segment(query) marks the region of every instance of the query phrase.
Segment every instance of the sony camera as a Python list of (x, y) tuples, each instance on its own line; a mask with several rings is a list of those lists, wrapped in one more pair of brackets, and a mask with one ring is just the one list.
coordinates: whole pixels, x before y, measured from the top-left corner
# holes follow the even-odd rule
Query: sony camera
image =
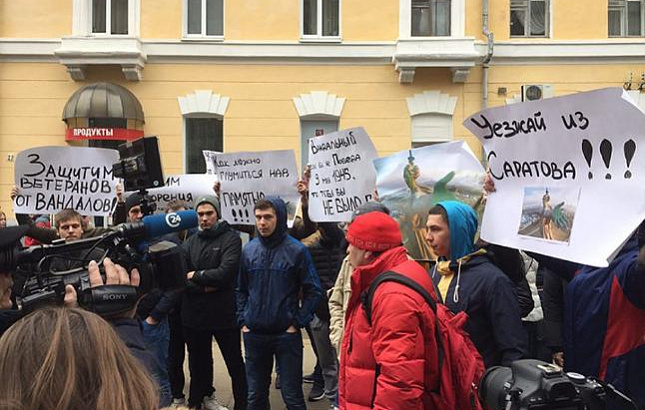
[(566, 373), (558, 366), (537, 360), (527, 359), (513, 362), (510, 368), (498, 366), (488, 369), (481, 380), (479, 388), (479, 394), (482, 401), (489, 409), (522, 410), (615, 410), (631, 408), (637, 408), (632, 400), (618, 391), (612, 386), (593, 378), (589, 378), (577, 373), (570, 372)]
[[(23, 310), (31, 311), (45, 304), (62, 303), (66, 285), (73, 285), (77, 292), (79, 304), (88, 310), (107, 316), (130, 310), (136, 303), (139, 296), (154, 288), (168, 290), (185, 286), (186, 262), (181, 249), (174, 243), (157, 239), (163, 235), (197, 226), (198, 218), (194, 210), (144, 217), (141, 222), (121, 224), (103, 235), (67, 243), (61, 241), (48, 245), (39, 245), (23, 249), (16, 243), (0, 248), (0, 272), (14, 271), (16, 300)], [(104, 277), (103, 262), (106, 257), (130, 271), (136, 267), (142, 277), (139, 287), (115, 285), (96, 287), (90, 287), (88, 265), (91, 260), (96, 260)]]

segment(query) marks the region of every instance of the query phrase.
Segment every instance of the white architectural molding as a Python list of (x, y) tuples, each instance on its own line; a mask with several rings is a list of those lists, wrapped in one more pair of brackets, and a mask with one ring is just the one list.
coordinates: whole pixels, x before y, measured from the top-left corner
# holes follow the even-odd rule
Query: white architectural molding
[(218, 94), (213, 94), (212, 90), (196, 90), (193, 94), (188, 94), (184, 97), (178, 97), (178, 100), (181, 112), (183, 116), (200, 115), (212, 115), (219, 118), (223, 118), (227, 109), (231, 97), (222, 96)]
[[(472, 39), (438, 38), (419, 40), (400, 40), (396, 42), (353, 42), (314, 44), (295, 42), (218, 42), (175, 40), (144, 40), (128, 37), (104, 37), (28, 38), (0, 38), (0, 61), (9, 62), (62, 62), (75, 53), (78, 58), (89, 57), (83, 64), (92, 65), (91, 60), (98, 61), (102, 55), (109, 64), (117, 64), (108, 56), (123, 54), (136, 58), (138, 64), (164, 62), (187, 63), (206, 63), (289, 64), (326, 64), (381, 65), (394, 63), (400, 73), (405, 70), (413, 72), (416, 67), (446, 67), (465, 70), (475, 65), (486, 55), (486, 44)], [(492, 65), (623, 64), (645, 64), (645, 43), (631, 39), (611, 39), (602, 41), (566, 41), (544, 40), (537, 42), (496, 42)]]
[[(543, 39), (544, 40), (513, 42), (515, 41), (494, 42), (494, 54), (490, 65), (543, 65), (566, 64), (620, 64), (641, 63), (645, 62), (645, 42), (629, 39), (608, 39), (600, 41), (562, 41)], [(481, 43), (476, 46), (480, 54), (485, 54), (485, 44)]]
[(398, 40), (395, 52), (392, 58), (396, 69), (400, 74), (400, 82), (412, 82), (415, 69), (421, 67), (445, 67), (453, 70), (453, 82), (464, 82), (470, 70), (481, 57), (480, 53), (476, 50), (474, 38), (435, 37), (416, 40), (410, 39)]
[(425, 91), (420, 94), (416, 94), (412, 97), (406, 98), (409, 114), (411, 117), (416, 115), (434, 113), (452, 116), (454, 113), (457, 101), (457, 97), (453, 97), (447, 94), (444, 94), (439, 91)]
[(338, 118), (341, 116), (342, 111), (346, 99), (329, 93), (326, 91), (313, 91), (308, 94), (302, 94), (298, 97), (292, 98), (299, 116), (303, 118), (315, 116), (326, 116)]
[(84, 80), (84, 67), (99, 65), (120, 65), (126, 79), (133, 81), (141, 80), (141, 74), (146, 62), (146, 56), (142, 50), (141, 44), (138, 38), (126, 37), (102, 37), (98, 38), (86, 37), (64, 37), (61, 42), (61, 47), (53, 51), (54, 55), (58, 58), (59, 62), (67, 67), (73, 80)]

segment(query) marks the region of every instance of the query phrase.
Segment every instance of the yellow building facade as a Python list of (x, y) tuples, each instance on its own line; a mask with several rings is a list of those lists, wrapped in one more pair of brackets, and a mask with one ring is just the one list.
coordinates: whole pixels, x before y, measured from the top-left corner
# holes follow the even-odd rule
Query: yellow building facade
[[(0, 207), (11, 210), (8, 195), (13, 182), (13, 158), (22, 149), (48, 145), (88, 145), (66, 140), (67, 125), (62, 114), (74, 92), (97, 82), (124, 86), (141, 105), (145, 118), (142, 133), (159, 137), (165, 174), (200, 171), (195, 163), (204, 147), (228, 152), (294, 149), (300, 162), (307, 161), (302, 149), (309, 137), (332, 130), (363, 125), (382, 156), (423, 144), (463, 139), (478, 153), (480, 146), (461, 124), (465, 118), (483, 108), (530, 99), (543, 98), (610, 86), (623, 86), (636, 92), (645, 87), (645, 0), (619, 0), (387, 0), (376, 2), (345, 0), (43, 0), (36, 2), (0, 0)], [(101, 118), (89, 118), (83, 125), (101, 124)]]

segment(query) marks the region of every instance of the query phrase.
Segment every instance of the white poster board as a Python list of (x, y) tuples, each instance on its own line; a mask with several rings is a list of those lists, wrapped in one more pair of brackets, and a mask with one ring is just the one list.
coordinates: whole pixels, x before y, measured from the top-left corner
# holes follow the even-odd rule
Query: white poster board
[(207, 150), (203, 150), (202, 152), (204, 157), (206, 168), (206, 174), (212, 175), (216, 175), (216, 170), (215, 159), (217, 155), (221, 154), (220, 152), (216, 151)]
[(457, 200), (478, 208), (482, 198), (482, 184), (485, 171), (465, 141), (457, 141), (402, 151), (393, 155), (373, 160), (377, 173), (377, 188), (380, 201), (388, 207), (400, 226), (405, 246), (412, 257), (417, 260), (434, 260), (435, 256), (425, 240), (427, 215), (429, 210), (439, 202), (447, 200)]
[(375, 186), (376, 174), (372, 161), (379, 156), (370, 138), (362, 127), (340, 131), (309, 139), (309, 158), (311, 169), (311, 177), (309, 185), (309, 201), (308, 212), (312, 221), (321, 222), (350, 222), (353, 211), (362, 204), (371, 200)]
[(645, 149), (645, 115), (621, 88), (609, 88), (543, 100), (487, 109), (468, 118), (463, 124), (483, 142), (497, 191), (489, 196), (483, 220), (481, 237), (489, 242), (522, 249), (594, 266), (606, 266), (617, 250), (645, 217)]
[(222, 208), (222, 218), (231, 224), (254, 225), (255, 221), (253, 208), (256, 201), (267, 196), (277, 196), (282, 198), (287, 205), (288, 220), (293, 222), (300, 195), (297, 191), (298, 176), (294, 150), (280, 150), (278, 151), (252, 152), (242, 152), (219, 154), (215, 160), (217, 167), (217, 178), (221, 182), (220, 201)]
[(14, 201), (14, 209), (15, 213), (36, 214), (44, 214), (55, 213), (64, 209), (73, 209), (83, 215), (108, 216), (116, 203), (115, 187), (118, 181), (113, 176), (111, 165), (119, 161), (119, 155), (117, 150), (95, 148), (51, 146), (30, 149), (22, 151), (16, 156), (15, 167), (15, 184), (19, 190), (19, 194)]
[(206, 195), (215, 196), (213, 188), (216, 179), (214, 175), (200, 174), (181, 174), (177, 175), (168, 176), (165, 181), (165, 186), (147, 190), (151, 199), (157, 206), (156, 213), (165, 213), (169, 202), (176, 200), (180, 200), (185, 201), (190, 208), (194, 208), (194, 201), (199, 198)]

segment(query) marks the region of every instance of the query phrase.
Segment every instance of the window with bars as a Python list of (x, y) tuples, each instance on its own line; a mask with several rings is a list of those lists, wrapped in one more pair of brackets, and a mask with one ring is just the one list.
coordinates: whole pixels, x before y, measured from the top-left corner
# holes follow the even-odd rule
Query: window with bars
[(411, 7), (411, 36), (451, 36), (451, 31), (450, 23), (451, 17), (451, 0), (412, 0)]
[(207, 150), (223, 152), (223, 121), (217, 118), (185, 118), (185, 173), (198, 173), (202, 174), (206, 172), (206, 165), (202, 151)]
[(608, 5), (608, 37), (640, 37), (645, 36), (645, 26), (644, 17), (645, 1), (641, 0), (609, 0)]
[(549, 37), (549, 0), (511, 0), (510, 21), (510, 33), (511, 37)]
[(307, 38), (340, 37), (340, 0), (302, 0), (302, 37)]
[(185, 15), (185, 34), (189, 37), (193, 36), (197, 37), (218, 36), (223, 36), (224, 32), (224, 0), (186, 0)]
[(117, 35), (127, 35), (129, 22), (128, 4), (128, 0), (92, 0), (92, 33), (96, 34)]

